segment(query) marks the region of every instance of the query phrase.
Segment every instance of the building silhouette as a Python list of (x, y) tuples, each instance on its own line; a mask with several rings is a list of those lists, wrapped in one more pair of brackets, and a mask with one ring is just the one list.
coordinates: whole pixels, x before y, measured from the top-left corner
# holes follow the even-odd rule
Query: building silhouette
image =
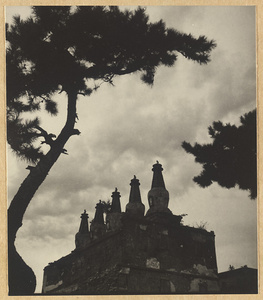
[(219, 281), (220, 289), (221, 293), (228, 294), (254, 294), (258, 293), (258, 270), (253, 268), (249, 268), (246, 265), (242, 267), (237, 269), (233, 269), (228, 271), (219, 273)]
[(153, 175), (151, 188), (148, 193), (148, 199), (149, 209), (145, 212), (145, 207), (141, 200), (139, 180), (135, 177), (131, 180), (129, 201), (124, 212), (121, 211), (120, 193), (116, 188), (112, 195), (112, 202), (106, 216), (105, 223), (103, 217), (104, 207), (101, 201), (96, 205), (95, 216), (89, 228), (87, 212), (83, 212), (79, 229), (75, 237), (76, 248), (68, 255), (52, 263), (45, 267), (42, 293), (47, 294), (98, 294), (102, 295), (113, 294), (157, 294), (220, 293), (215, 248), (215, 235), (213, 231), (209, 232), (203, 229), (185, 226), (181, 222), (182, 216), (174, 215), (168, 207), (169, 201), (169, 193), (166, 189), (162, 171), (162, 166), (158, 161), (152, 167)]

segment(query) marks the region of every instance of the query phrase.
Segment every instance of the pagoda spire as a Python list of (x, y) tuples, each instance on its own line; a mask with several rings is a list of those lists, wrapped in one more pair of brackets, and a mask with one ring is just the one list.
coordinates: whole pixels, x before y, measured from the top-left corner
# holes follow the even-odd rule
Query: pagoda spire
[(139, 186), (140, 186), (139, 180), (137, 179), (135, 175), (134, 174), (134, 178), (131, 180), (130, 187), (131, 185), (129, 200), (130, 203), (141, 203), (141, 198)]
[(103, 205), (100, 199), (98, 204), (97, 202), (95, 209), (96, 209), (94, 219), (92, 220), (90, 228), (92, 239), (97, 239), (101, 237), (106, 232), (106, 228), (104, 223), (103, 210)]
[(116, 186), (114, 193), (113, 191), (111, 196), (112, 198), (111, 212), (113, 213), (118, 212), (116, 213), (121, 213), (121, 209), (120, 198), (121, 197), (120, 193), (117, 189), (117, 188)]
[(100, 199), (98, 204), (97, 202), (95, 209), (96, 209), (94, 218), (93, 222), (96, 223), (100, 224), (104, 224), (103, 211), (103, 205)]
[(126, 206), (126, 212), (131, 214), (139, 216), (143, 216), (144, 215), (145, 207), (142, 202), (141, 200), (140, 187), (139, 189), (140, 184), (138, 179), (137, 179), (135, 175), (134, 174), (134, 178), (131, 181), (130, 185), (131, 187), (130, 191), (129, 202)]
[(162, 166), (157, 159), (156, 164), (154, 164), (152, 169), (153, 173), (152, 185), (151, 188), (160, 188), (160, 187), (165, 189), (165, 185), (162, 172), (163, 170)]
[(120, 199), (121, 196), (120, 193), (116, 187), (114, 192), (112, 192), (111, 198), (112, 196), (112, 201), (110, 210), (107, 212), (106, 217), (106, 231), (114, 231), (120, 229), (122, 226), (122, 220), (121, 222), (122, 217)]
[(84, 248), (89, 244), (90, 240), (90, 235), (88, 223), (88, 215), (86, 212), (86, 210), (83, 211), (85, 212), (81, 214), (81, 221), (78, 233), (75, 236), (75, 241), (76, 249)]
[(89, 232), (88, 219), (89, 216), (88, 215), (86, 212), (86, 209), (84, 209), (84, 213), (82, 213), (80, 219), (81, 217), (81, 221), (79, 229), (79, 233), (80, 233), (84, 234)]
[(168, 209), (169, 197), (169, 192), (166, 190), (162, 172), (163, 170), (162, 165), (157, 161), (153, 166), (152, 170), (153, 172), (153, 176), (151, 189), (148, 193), (149, 210), (147, 212), (147, 216), (153, 213), (167, 213), (172, 214), (172, 212)]

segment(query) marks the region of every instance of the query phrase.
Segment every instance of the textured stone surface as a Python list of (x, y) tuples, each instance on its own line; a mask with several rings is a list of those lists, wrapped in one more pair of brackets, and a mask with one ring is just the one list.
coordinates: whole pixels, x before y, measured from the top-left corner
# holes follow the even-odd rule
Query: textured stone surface
[(124, 213), (122, 217), (122, 228), (117, 231), (108, 232), (101, 238), (93, 241), (83, 250), (76, 250), (67, 256), (45, 267), (43, 293), (54, 294), (107, 294), (184, 293), (213, 292), (218, 292), (217, 273), (214, 239), (214, 233), (203, 230), (180, 225), (158, 223), (150, 221), (145, 218), (132, 218)]

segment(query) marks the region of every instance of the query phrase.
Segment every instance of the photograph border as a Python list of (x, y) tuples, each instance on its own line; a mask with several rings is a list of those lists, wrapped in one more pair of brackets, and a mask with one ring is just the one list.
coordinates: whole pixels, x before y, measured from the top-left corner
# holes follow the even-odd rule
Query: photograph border
[(34, 295), (39, 299), (83, 299), (88, 297), (88, 299), (98, 299), (101, 297), (112, 300), (116, 298), (144, 300), (157, 299), (164, 299), (173, 297), (173, 299), (190, 299), (198, 297), (201, 299), (210, 299), (214, 297), (217, 299), (263, 299), (262, 274), (262, 263), (263, 259), (262, 250), (262, 215), (261, 211), (262, 199), (261, 183), (263, 178), (262, 171), (262, 140), (260, 140), (260, 134), (262, 130), (262, 118), (261, 97), (263, 89), (262, 81), (263, 73), (263, 1), (248, 1), (236, 0), (226, 1), (212, 0), (208, 1), (204, 0), (189, 0), (185, 1), (181, 0), (153, 1), (84, 1), (55, 0), (53, 1), (47, 0), (37, 0), (33, 1), (25, 0), (1, 0), (1, 15), (0, 30), (1, 34), (0, 43), (0, 63), (1, 67), (0, 78), (0, 90), (1, 94), (0, 109), (0, 124), (1, 129), (0, 134), (0, 149), (1, 157), (0, 162), (1, 178), (0, 182), (1, 204), (0, 210), (1, 214), (0, 219), (0, 239), (1, 243), (0, 248), (0, 299), (31, 299), (35, 296), (8, 296), (7, 256), (7, 171), (6, 140), (6, 117), (5, 112), (6, 108), (5, 101), (6, 97), (5, 62), (5, 6), (55, 5), (118, 5), (167, 6), (171, 5), (178, 6), (256, 6), (256, 35), (257, 93), (257, 123), (258, 167), (257, 171), (258, 177), (258, 191), (257, 206), (258, 228), (258, 277), (259, 287), (258, 294), (252, 295), (231, 294), (227, 295), (218, 294), (214, 295), (209, 294), (205, 295), (178, 295), (174, 294), (168, 295), (122, 295), (118, 296), (114, 295), (107, 296), (101, 295), (87, 295), (59, 296)]

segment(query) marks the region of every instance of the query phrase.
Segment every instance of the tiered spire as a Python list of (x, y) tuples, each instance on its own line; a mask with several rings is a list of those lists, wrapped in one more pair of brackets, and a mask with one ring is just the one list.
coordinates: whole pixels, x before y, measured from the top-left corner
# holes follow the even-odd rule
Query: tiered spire
[(121, 197), (120, 193), (117, 189), (116, 187), (114, 192), (112, 192), (111, 198), (112, 196), (111, 212), (113, 213), (118, 212), (116, 213), (121, 213), (121, 209), (120, 198)]
[(93, 222), (99, 224), (104, 224), (103, 211), (103, 205), (100, 199), (98, 204), (97, 202), (95, 209), (96, 209), (95, 214), (95, 218), (94, 216)]
[(84, 213), (82, 213), (80, 219), (81, 217), (81, 221), (80, 225), (79, 232), (80, 233), (84, 234), (89, 232), (88, 219), (89, 216), (88, 215), (86, 212), (86, 208), (84, 211)]
[(98, 204), (97, 202), (95, 209), (96, 209), (94, 219), (92, 220), (90, 229), (91, 233), (92, 239), (96, 239), (99, 238), (105, 233), (106, 229), (104, 222), (103, 211), (103, 205), (100, 199)]
[(88, 215), (86, 212), (86, 210), (83, 211), (85, 212), (81, 214), (81, 221), (78, 233), (75, 236), (75, 244), (77, 249), (83, 248), (87, 246), (87, 245), (90, 241), (90, 235), (88, 223)]
[(141, 203), (141, 198), (139, 186), (140, 186), (139, 180), (137, 179), (135, 175), (134, 174), (134, 178), (132, 179), (130, 184), (131, 188), (130, 192), (129, 201), (131, 203)]
[(153, 172), (153, 176), (151, 189), (148, 193), (148, 200), (150, 208), (147, 212), (147, 216), (153, 213), (159, 212), (172, 214), (172, 212), (168, 209), (169, 197), (169, 192), (166, 190), (162, 172), (163, 170), (162, 165), (157, 161), (153, 166), (152, 170)]
[(154, 164), (152, 169), (153, 173), (152, 185), (151, 188), (164, 188), (165, 190), (165, 185), (162, 172), (163, 170), (162, 166), (157, 159), (156, 164)]
[(121, 218), (122, 218), (121, 208), (120, 199), (121, 196), (120, 193), (116, 187), (114, 192), (112, 192), (111, 198), (112, 196), (112, 201), (110, 210), (107, 212), (106, 219), (106, 230), (109, 231), (114, 231), (119, 230), (122, 226)]
[(143, 216), (144, 215), (145, 207), (142, 202), (141, 200), (141, 196), (139, 187), (140, 185), (139, 181), (134, 174), (134, 178), (131, 181), (130, 185), (131, 185), (129, 200), (129, 202), (126, 206), (126, 212), (131, 214), (139, 216)]

